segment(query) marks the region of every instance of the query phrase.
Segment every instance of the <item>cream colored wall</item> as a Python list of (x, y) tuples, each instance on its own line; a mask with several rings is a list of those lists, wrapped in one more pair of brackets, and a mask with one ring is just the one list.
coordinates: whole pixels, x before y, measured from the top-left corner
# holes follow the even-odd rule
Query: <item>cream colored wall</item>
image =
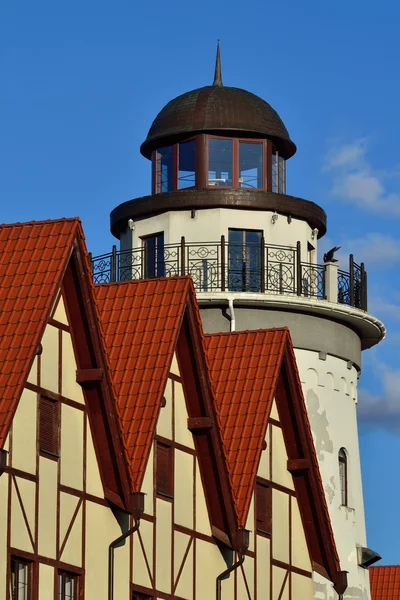
[(12, 424), (13, 442), (13, 446), (12, 467), (26, 472), (32, 474), (36, 474), (36, 458), (37, 454), (36, 447), (37, 443), (36, 436), (37, 406), (37, 394), (31, 390), (24, 389)]
[[(293, 477), (287, 469), (287, 454), (282, 429), (277, 424), (269, 423), (265, 438), (267, 445), (266, 450), (262, 452), (258, 470), (258, 476), (286, 488), (288, 492), (272, 487), (272, 535), (270, 539), (262, 535), (256, 535), (257, 572), (256, 577), (258, 590), (263, 590), (263, 596), (266, 600), (289, 599), (289, 580), (291, 576), (292, 600), (313, 600), (313, 581), (311, 577), (292, 573), (287, 576), (287, 569), (272, 565), (272, 595), (270, 599), (271, 571), (264, 566), (270, 564), (271, 559), (297, 568), (312, 574), (312, 566), (309, 554), (303, 525), (294, 491)], [(274, 400), (270, 413), (270, 417), (279, 423), (279, 408)], [(253, 519), (253, 528), (249, 517), (247, 526), (250, 530), (255, 527)]]
[(187, 243), (194, 242), (216, 242), (220, 240), (222, 233), (228, 241), (228, 228), (263, 230), (266, 244), (279, 245), (285, 240), (285, 245), (295, 246), (298, 240), (302, 242), (302, 260), (308, 263), (307, 242), (317, 247), (317, 239), (313, 240), (311, 234), (312, 228), (304, 221), (292, 217), (290, 224), (286, 216), (280, 214), (274, 225), (271, 220), (274, 211), (259, 211), (216, 208), (212, 209), (197, 210), (193, 219), (190, 211), (181, 211), (169, 212), (135, 222), (135, 228), (133, 232), (128, 228), (121, 236), (121, 250), (140, 247), (142, 237), (164, 231), (164, 239), (166, 244), (180, 244), (181, 236), (185, 236)]
[[(22, 394), (4, 448), (12, 451), (7, 461), (10, 467), (26, 473), (28, 477), (35, 476), (38, 463), (38, 494), (36, 482), (17, 475), (10, 477), (7, 472), (0, 477), (0, 556), (7, 556), (7, 535), (8, 489), (11, 485), (11, 499), (10, 544), (12, 548), (34, 554), (36, 539), (38, 544), (37, 553), (45, 559), (58, 560), (69, 566), (85, 569), (85, 597), (103, 600), (107, 599), (108, 563), (108, 547), (111, 541), (121, 534), (121, 528), (110, 508), (79, 497), (84, 491), (104, 502), (104, 493), (89, 423), (85, 411), (61, 401), (60, 436), (60, 455), (59, 460), (37, 455), (37, 393), (26, 388)], [(43, 351), (40, 356), (35, 358), (28, 381), (56, 394), (60, 393), (84, 408), (84, 398), (81, 387), (76, 384), (76, 364), (70, 333), (47, 324), (42, 340)], [(116, 597), (129, 598), (129, 540), (124, 547), (116, 549)], [(39, 600), (54, 600), (55, 567), (39, 563)], [(0, 560), (0, 598), (5, 597), (7, 560)], [(66, 313), (61, 299), (53, 316), (55, 320), (68, 325)], [(59, 344), (61, 337), (62, 376), (59, 382)], [(76, 493), (59, 490), (59, 484), (74, 489)], [(82, 554), (84, 533), (86, 538), (86, 553)], [(35, 532), (36, 510), (38, 514), (37, 530)], [(84, 447), (84, 432), (86, 426), (86, 447)], [(40, 383), (37, 375), (40, 363)]]

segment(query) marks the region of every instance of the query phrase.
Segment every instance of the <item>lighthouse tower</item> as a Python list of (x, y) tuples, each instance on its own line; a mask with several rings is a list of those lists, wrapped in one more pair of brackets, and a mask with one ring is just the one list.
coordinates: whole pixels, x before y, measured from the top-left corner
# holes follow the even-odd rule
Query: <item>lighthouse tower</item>
[[(189, 274), (193, 277), (205, 332), (211, 332), (288, 326), (293, 340), (328, 505), (343, 570), (348, 571), (348, 588), (344, 598), (366, 600), (370, 597), (368, 567), (378, 556), (367, 548), (357, 428), (357, 383), (361, 370), (361, 351), (378, 343), (384, 336), (384, 324), (367, 312), (366, 272), (362, 263), (357, 264), (351, 255), (347, 265), (336, 263), (333, 250), (325, 255), (323, 264), (317, 264), (317, 243), (326, 232), (326, 213), (315, 203), (286, 193), (286, 162), (296, 153), (296, 147), (279, 115), (267, 102), (246, 90), (223, 85), (218, 50), (213, 84), (190, 91), (170, 101), (157, 115), (141, 148), (141, 154), (152, 162), (151, 194), (119, 204), (111, 213), (111, 231), (120, 242), (120, 249), (93, 260), (94, 281)], [(315, 599), (324, 600), (336, 597), (321, 573), (315, 579)]]

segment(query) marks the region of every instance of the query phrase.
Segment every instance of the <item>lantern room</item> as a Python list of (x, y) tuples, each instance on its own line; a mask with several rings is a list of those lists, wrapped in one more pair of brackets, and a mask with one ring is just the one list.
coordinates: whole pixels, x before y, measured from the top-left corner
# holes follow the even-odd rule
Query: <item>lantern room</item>
[(213, 85), (196, 89), (181, 95), (169, 102), (156, 117), (141, 148), (141, 154), (152, 161), (152, 194), (195, 188), (199, 189), (212, 188), (259, 190), (286, 194), (286, 162), (296, 151), (296, 146), (291, 140), (287, 130), (277, 112), (264, 100), (252, 93), (239, 88), (223, 86), (222, 81), (220, 58), (218, 49)]

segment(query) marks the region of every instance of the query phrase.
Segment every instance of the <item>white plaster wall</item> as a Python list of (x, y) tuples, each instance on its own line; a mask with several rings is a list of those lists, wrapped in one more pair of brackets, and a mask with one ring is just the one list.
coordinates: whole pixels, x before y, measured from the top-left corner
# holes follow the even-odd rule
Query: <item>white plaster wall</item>
[(311, 227), (304, 221), (292, 218), (290, 224), (287, 217), (279, 214), (276, 222), (272, 225), (271, 218), (274, 213), (270, 211), (238, 210), (221, 208), (197, 210), (194, 218), (191, 218), (191, 211), (172, 211), (135, 222), (133, 231), (128, 228), (121, 236), (120, 243), (121, 250), (126, 250), (132, 247), (136, 248), (141, 246), (141, 237), (164, 231), (164, 240), (166, 244), (179, 244), (181, 237), (185, 236), (187, 242), (216, 242), (220, 240), (222, 233), (228, 241), (228, 229), (231, 228), (263, 230), (266, 244), (274, 244), (295, 246), (298, 240), (302, 242), (302, 260), (307, 262), (307, 242), (309, 242), (316, 248), (317, 241), (311, 238)]
[[(342, 569), (348, 571), (349, 586), (344, 598), (350, 600), (366, 600), (370, 599), (368, 572), (357, 565), (357, 545), (366, 546), (366, 537), (356, 411), (357, 370), (353, 367), (347, 369), (347, 362), (327, 354), (326, 360), (319, 360), (319, 353), (296, 349), (295, 352), (321, 473), (325, 493)], [(349, 492), (348, 507), (341, 506), (341, 500), (339, 478), (338, 453), (341, 447), (346, 449), (348, 457), (348, 488)], [(315, 584), (315, 599), (331, 599), (330, 584), (321, 578)]]

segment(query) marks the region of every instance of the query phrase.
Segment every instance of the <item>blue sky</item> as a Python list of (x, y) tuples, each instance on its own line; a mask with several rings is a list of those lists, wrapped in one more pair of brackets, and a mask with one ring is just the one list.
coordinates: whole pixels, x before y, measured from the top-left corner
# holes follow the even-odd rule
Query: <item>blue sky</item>
[(279, 112), (299, 150), (288, 164), (288, 192), (317, 202), (328, 212), (328, 243), (341, 244), (345, 253), (353, 252), (357, 262), (364, 261), (368, 270), (369, 309), (387, 323), (388, 337), (378, 348), (365, 352), (360, 387), (360, 436), (369, 546), (382, 554), (385, 563), (400, 563), (398, 511), (400, 438), (400, 238), (400, 123), (398, 115), (400, 85), (398, 75), (400, 5), (394, 1), (346, 0), (333, 2), (286, 0), (272, 3), (267, 1), (210, 0), (194, 3), (173, 0), (169, 2), (95, 1), (0, 0), (0, 174), (1, 222), (9, 222), (79, 215), (82, 219), (89, 249), (96, 255), (108, 251), (114, 241), (109, 232), (109, 211), (122, 201), (149, 193), (150, 165), (138, 152), (154, 116), (167, 101), (184, 91), (212, 83), (216, 38), (221, 38), (224, 84), (248, 89), (266, 99)]

